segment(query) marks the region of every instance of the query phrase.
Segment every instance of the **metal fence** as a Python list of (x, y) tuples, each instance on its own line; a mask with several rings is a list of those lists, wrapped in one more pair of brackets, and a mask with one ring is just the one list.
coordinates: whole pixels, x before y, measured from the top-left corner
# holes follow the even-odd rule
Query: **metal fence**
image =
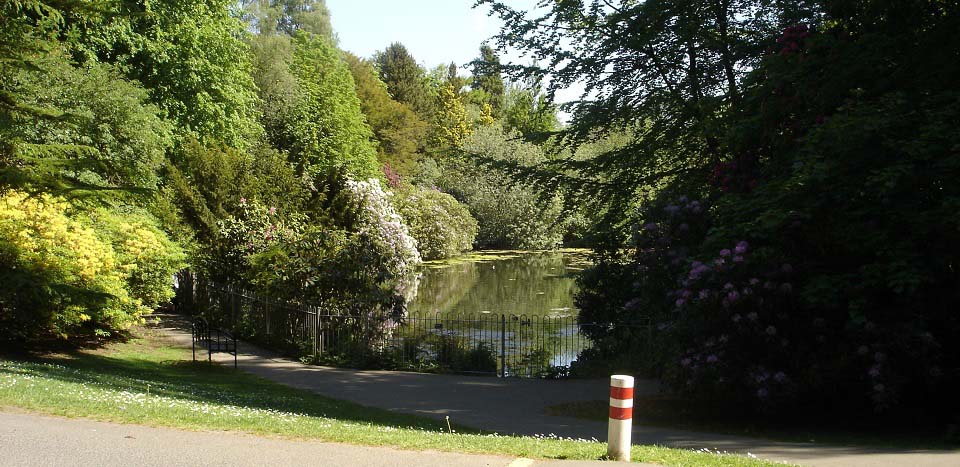
[(177, 305), (191, 314), (205, 316), (210, 322), (234, 331), (243, 338), (323, 363), (338, 365), (421, 371), (445, 371), (519, 377), (563, 377), (570, 366), (591, 343), (583, 331), (597, 325), (578, 323), (575, 316), (548, 316), (483, 313), (467, 314), (462, 313), (410, 314), (399, 318), (370, 315), (352, 316), (325, 313), (319, 307), (276, 300), (236, 288), (203, 281), (186, 274), (180, 276)]

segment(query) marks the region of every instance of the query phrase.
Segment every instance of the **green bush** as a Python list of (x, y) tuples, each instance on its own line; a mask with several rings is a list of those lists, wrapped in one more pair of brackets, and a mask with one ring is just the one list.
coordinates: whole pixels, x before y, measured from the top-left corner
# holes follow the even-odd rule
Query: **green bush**
[[(516, 183), (508, 172), (494, 167), (482, 166), (471, 156), (465, 158), (440, 161), (441, 169), (437, 174), (436, 185), (465, 204), (478, 223), (479, 227), (476, 243), (479, 248), (550, 249), (561, 245), (567, 222), (563, 217), (563, 197), (559, 194), (542, 192), (542, 188), (533, 183), (526, 182)], [(546, 161), (541, 149), (535, 145), (520, 141), (516, 133), (505, 133), (498, 125), (479, 128), (467, 138), (464, 148), (467, 152), (489, 160), (524, 166), (533, 166)]]
[(450, 195), (434, 189), (411, 186), (396, 190), (393, 198), (394, 204), (408, 227), (411, 235), (416, 239), (421, 256), (426, 260), (449, 258), (471, 249), (478, 230), (478, 223), (470, 214), (469, 210)]
[(52, 335), (64, 338), (92, 332), (99, 335), (107, 335), (140, 322), (152, 308), (172, 295), (171, 274), (181, 266), (182, 252), (145, 218), (121, 216), (102, 209), (91, 214), (77, 210), (63, 200), (49, 196), (31, 197), (19, 191), (8, 191), (0, 197), (0, 311), (0, 337), (6, 340), (22, 340)]

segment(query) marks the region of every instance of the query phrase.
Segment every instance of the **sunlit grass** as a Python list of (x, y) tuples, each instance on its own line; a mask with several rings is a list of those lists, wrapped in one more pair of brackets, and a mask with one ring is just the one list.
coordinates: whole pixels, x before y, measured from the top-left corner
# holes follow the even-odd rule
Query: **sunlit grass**
[[(552, 436), (532, 437), (505, 436), (454, 426), (454, 433), (448, 433), (444, 422), (421, 417), (399, 414), (332, 399), (284, 386), (225, 367), (191, 362), (189, 350), (173, 347), (149, 332), (143, 337), (98, 351), (46, 356), (34, 359), (0, 359), (0, 405), (56, 415), (195, 430), (227, 430), (294, 438), (413, 449), (495, 454), (540, 458), (573, 459), (600, 459), (605, 453), (605, 444), (591, 440), (558, 439)], [(739, 466), (759, 466), (772, 464), (746, 457), (649, 446), (634, 446), (633, 460), (668, 465)]]

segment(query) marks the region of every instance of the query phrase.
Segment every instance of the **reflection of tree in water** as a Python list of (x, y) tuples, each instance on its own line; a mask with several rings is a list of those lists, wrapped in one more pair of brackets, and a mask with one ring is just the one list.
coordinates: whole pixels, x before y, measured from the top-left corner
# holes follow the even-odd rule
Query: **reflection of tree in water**
[(483, 311), (494, 313), (539, 315), (574, 314), (573, 296), (576, 290), (574, 278), (568, 273), (575, 272), (580, 268), (573, 267), (568, 271), (565, 263), (576, 261), (578, 256), (557, 252), (523, 254), (513, 258), (491, 261), (455, 264), (447, 267), (425, 270), (421, 279), (419, 293), (409, 307), (412, 312), (476, 313)]
[(424, 270), (419, 279), (419, 286), (416, 294), (408, 305), (408, 311), (422, 313), (444, 312), (455, 308), (465, 295), (479, 279), (480, 275), (475, 263), (459, 263), (440, 268), (433, 268)]

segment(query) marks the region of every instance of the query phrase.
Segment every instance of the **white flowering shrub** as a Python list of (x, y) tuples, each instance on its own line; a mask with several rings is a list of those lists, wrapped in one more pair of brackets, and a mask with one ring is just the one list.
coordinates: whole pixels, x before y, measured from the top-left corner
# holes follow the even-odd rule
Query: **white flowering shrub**
[(411, 272), (415, 266), (421, 263), (421, 256), (417, 248), (417, 241), (410, 234), (408, 228), (389, 200), (391, 194), (385, 191), (378, 180), (374, 179), (363, 181), (347, 180), (346, 185), (347, 189), (356, 204), (360, 206), (361, 210), (357, 220), (360, 234), (366, 235), (378, 246), (386, 249), (389, 257), (386, 262), (390, 273), (395, 276), (404, 276)]

